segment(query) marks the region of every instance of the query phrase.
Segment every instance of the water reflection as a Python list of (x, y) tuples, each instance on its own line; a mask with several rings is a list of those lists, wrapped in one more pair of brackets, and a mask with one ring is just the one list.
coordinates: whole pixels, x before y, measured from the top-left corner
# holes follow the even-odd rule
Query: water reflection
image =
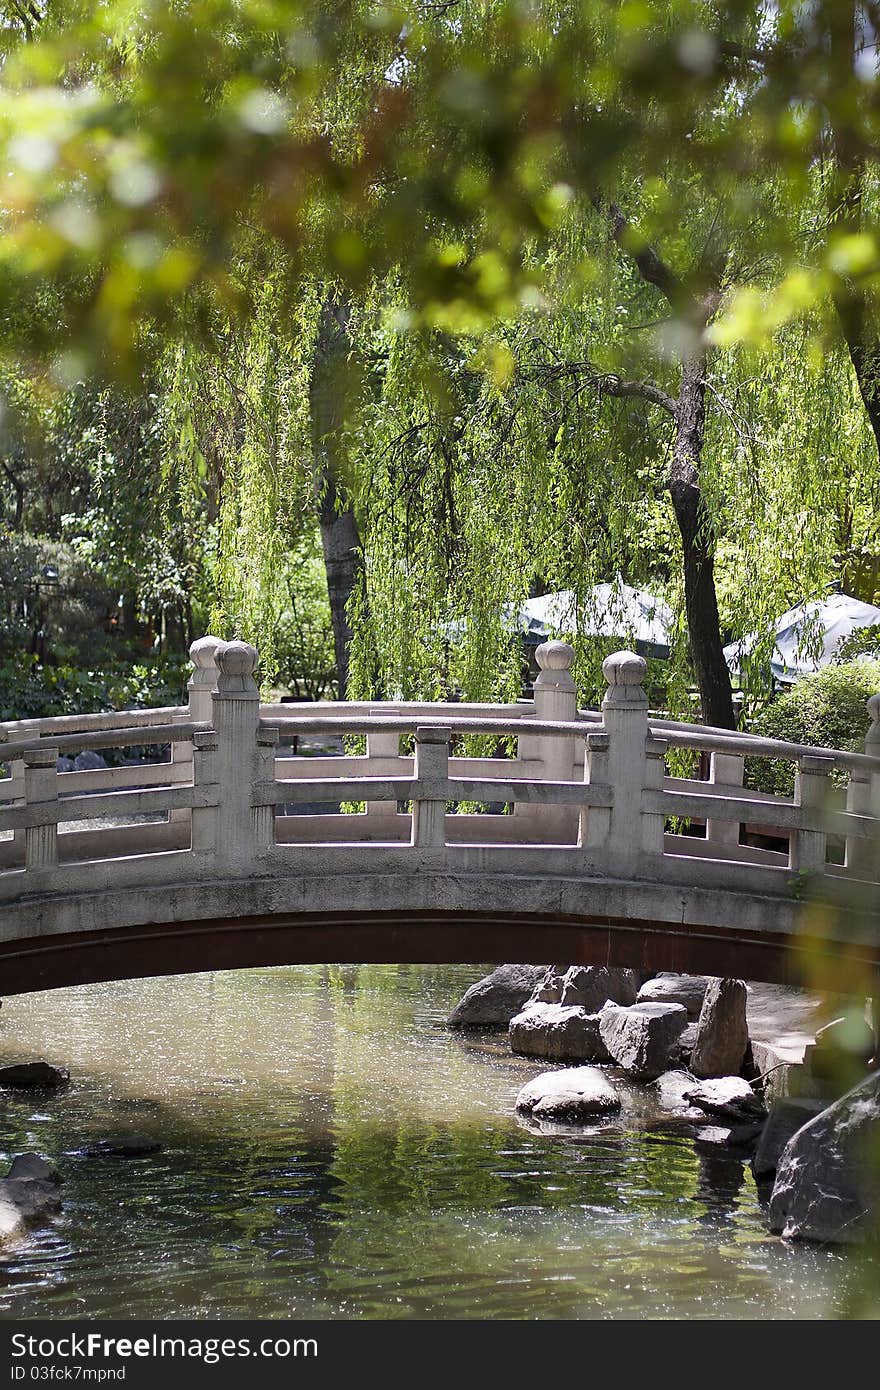
[[(3, 1157), (31, 1148), (56, 1156), (66, 1175), (64, 1217), (6, 1260), (0, 1276), (0, 1310), (5, 1316), (508, 1317), (714, 1317), (827, 1315), (845, 1263), (827, 1251), (788, 1250), (767, 1235), (755, 1187), (744, 1163), (723, 1154), (698, 1154), (692, 1141), (665, 1128), (643, 1090), (625, 1087), (623, 1116), (589, 1131), (542, 1132), (519, 1123), (513, 1109), (517, 1091), (540, 1067), (510, 1054), (500, 1038), (449, 1035), (441, 1023), (460, 993), (480, 972), (474, 967), (328, 966), (226, 973), (87, 987), (5, 1001), (0, 1024), (0, 1060), (39, 1055), (71, 1068), (72, 1086), (53, 1100), (8, 1100), (1, 1132)], [(96, 1141), (128, 1131), (161, 1140), (162, 1152), (130, 1160), (89, 1156)]]

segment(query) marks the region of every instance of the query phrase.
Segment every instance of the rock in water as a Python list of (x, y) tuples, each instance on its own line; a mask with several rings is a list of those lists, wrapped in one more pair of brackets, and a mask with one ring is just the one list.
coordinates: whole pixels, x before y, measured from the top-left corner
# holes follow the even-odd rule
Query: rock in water
[(61, 1207), (58, 1189), (61, 1177), (54, 1165), (35, 1154), (25, 1154), (14, 1159), (7, 1177), (0, 1180), (0, 1246), (17, 1238), (29, 1227), (38, 1224), (45, 1216), (56, 1213)]
[(44, 1061), (37, 1061), (0, 1067), (0, 1088), (19, 1089), (56, 1089), (69, 1083), (69, 1073), (66, 1069), (56, 1067)]
[(746, 1014), (747, 990), (744, 981), (730, 978), (712, 980), (707, 988), (697, 1026), (697, 1031), (690, 1062), (690, 1070), (697, 1076), (705, 1078), (730, 1076), (738, 1073), (742, 1066), (749, 1040)]
[(754, 1092), (748, 1081), (738, 1076), (727, 1076), (702, 1081), (685, 1090), (682, 1095), (690, 1104), (707, 1113), (738, 1122), (754, 1122), (765, 1117), (766, 1111), (762, 1100)]
[(565, 965), (556, 964), (548, 966), (543, 976), (536, 986), (531, 998), (532, 1002), (561, 1003), (565, 979), (568, 969)]
[(799, 1130), (825, 1108), (824, 1102), (804, 1098), (787, 1097), (773, 1100), (752, 1165), (756, 1178), (768, 1178), (776, 1172), (783, 1151), (788, 1143)]
[(663, 972), (648, 980), (639, 990), (637, 1002), (679, 1003), (687, 1009), (689, 1018), (696, 1020), (699, 1016), (710, 980), (709, 976), (703, 976)]
[(509, 1029), (511, 1049), (516, 1053), (560, 1061), (606, 1061), (610, 1058), (599, 1033), (599, 1014), (589, 1014), (583, 1008), (558, 1004), (529, 1002), (511, 1021)]
[(639, 986), (639, 976), (635, 970), (597, 966), (572, 966), (567, 970), (562, 983), (561, 1004), (581, 1007), (589, 1014), (596, 1013), (609, 1001), (622, 1005), (635, 1004)]
[(469, 988), (449, 1017), (448, 1026), (452, 1028), (506, 1026), (514, 1015), (522, 1008), (546, 974), (548, 967), (520, 964), (504, 964)]
[(577, 1067), (544, 1073), (525, 1085), (517, 1097), (516, 1110), (540, 1118), (566, 1120), (584, 1120), (598, 1116), (614, 1114), (620, 1110), (621, 1102), (617, 1093), (601, 1071), (593, 1067)]
[(880, 1165), (876, 1159), (880, 1148), (880, 1070), (799, 1129), (786, 1146), (779, 1161), (769, 1209), (770, 1228), (787, 1238), (849, 1243), (880, 1234)]
[(600, 1013), (600, 1035), (612, 1059), (626, 1071), (641, 1079), (654, 1080), (668, 1069), (672, 1051), (687, 1023), (687, 1011), (682, 1005), (641, 1003), (623, 1007), (610, 1003)]
[(163, 1146), (161, 1142), (148, 1136), (133, 1133), (108, 1137), (88, 1147), (87, 1152), (91, 1157), (110, 1157), (133, 1158), (151, 1155), (160, 1151)]

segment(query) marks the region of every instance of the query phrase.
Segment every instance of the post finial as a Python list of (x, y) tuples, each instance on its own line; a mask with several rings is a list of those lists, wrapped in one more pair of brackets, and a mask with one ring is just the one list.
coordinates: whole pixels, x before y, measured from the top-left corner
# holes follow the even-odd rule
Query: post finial
[(189, 648), (189, 657), (194, 669), (189, 681), (189, 688), (202, 687), (216, 688), (218, 669), (216, 658), (217, 651), (223, 640), (213, 635), (206, 635), (194, 641)]
[(605, 658), (602, 668), (608, 687), (603, 700), (603, 706), (623, 706), (643, 708), (648, 706), (647, 696), (644, 687), (644, 681), (647, 671), (647, 663), (645, 659), (632, 651), (622, 650), (611, 654)]
[(574, 650), (569, 644), (555, 639), (543, 643), (536, 648), (535, 655), (540, 672), (535, 684), (542, 687), (550, 686), (570, 691), (575, 689), (570, 671), (574, 658)]
[(258, 653), (255, 647), (243, 641), (234, 640), (227, 642), (220, 642), (216, 649), (215, 658), (219, 671), (217, 690), (220, 695), (233, 695), (259, 699), (259, 691), (253, 676), (258, 663)]

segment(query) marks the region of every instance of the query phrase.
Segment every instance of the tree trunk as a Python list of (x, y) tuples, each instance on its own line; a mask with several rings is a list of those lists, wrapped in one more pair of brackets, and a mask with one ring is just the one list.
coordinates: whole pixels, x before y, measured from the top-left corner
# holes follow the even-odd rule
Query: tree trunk
[(344, 300), (328, 296), (323, 305), (313, 360), (309, 391), (316, 506), (321, 536), (334, 638), (339, 699), (347, 699), (352, 632), (348, 615), (348, 604), (363, 572), (361, 543), (356, 516), (344, 484), (345, 426), (347, 402), (352, 379), (351, 359), (352, 349), (348, 330), (350, 311)]
[(702, 350), (683, 359), (680, 391), (676, 409), (676, 436), (669, 482), (672, 503), (682, 539), (685, 603), (692, 658), (700, 691), (703, 720), (709, 724), (731, 729), (736, 727), (731, 690), (730, 675), (723, 653), (714, 576), (714, 559), (711, 524), (701, 493), (698, 468), (705, 437), (705, 391), (706, 357)]

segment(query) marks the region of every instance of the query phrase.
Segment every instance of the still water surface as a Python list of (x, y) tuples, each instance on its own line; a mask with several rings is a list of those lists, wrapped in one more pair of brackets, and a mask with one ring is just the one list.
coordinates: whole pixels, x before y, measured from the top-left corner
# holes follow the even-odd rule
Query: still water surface
[[(621, 1121), (592, 1133), (540, 1135), (523, 1128), (513, 1111), (517, 1091), (541, 1066), (509, 1055), (502, 1035), (469, 1038), (444, 1031), (443, 1020), (466, 986), (483, 972), (478, 967), (336, 966), (244, 971), (99, 985), (7, 999), (0, 1015), (0, 1061), (42, 1057), (71, 1069), (70, 1089), (51, 1099), (6, 1099), (0, 1131), (0, 1157), (31, 1149), (54, 1156), (65, 1174), (63, 1216), (9, 1255), (0, 1268), (0, 1315), (7, 1317), (518, 1318), (697, 1317), (831, 1317), (855, 1272), (834, 1252), (786, 1246), (770, 1234), (748, 1166), (726, 1157), (698, 1152), (692, 1139), (656, 1129), (657, 1115), (640, 1089), (628, 1088)], [(163, 1151), (137, 1160), (90, 1157), (89, 1146), (126, 1131), (153, 1136)]]

